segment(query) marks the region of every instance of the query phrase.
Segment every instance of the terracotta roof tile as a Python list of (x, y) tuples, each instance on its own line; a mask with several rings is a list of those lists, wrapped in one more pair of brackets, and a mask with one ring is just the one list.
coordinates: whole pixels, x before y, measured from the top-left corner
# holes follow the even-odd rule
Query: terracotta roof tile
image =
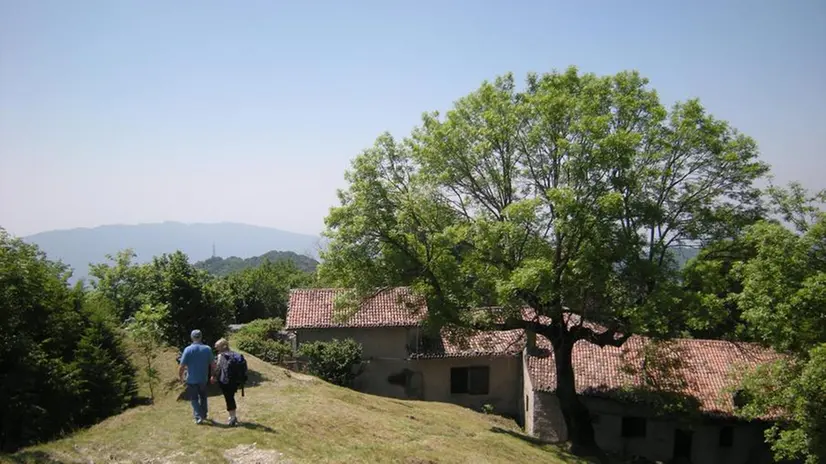
[(454, 337), (446, 330), (442, 330), (440, 337), (434, 341), (426, 344), (420, 352), (411, 356), (420, 359), (449, 358), (487, 356), (516, 356), (521, 352), (524, 346), (523, 330), (517, 330), (476, 332), (466, 337)]
[(334, 313), (334, 304), (337, 297), (345, 293), (344, 289), (295, 289), (291, 290), (286, 325), (286, 329), (326, 328), (341, 327), (357, 328), (366, 327), (403, 327), (419, 325), (428, 312), (424, 299), (415, 295), (406, 286), (384, 290), (361, 304), (358, 311), (345, 320), (339, 320)]
[[(674, 367), (681, 375), (658, 378), (656, 370), (648, 369), (649, 374), (654, 383), (671, 381), (674, 388), (697, 400), (701, 411), (708, 414), (729, 416), (735, 411), (731, 391), (742, 377), (743, 366), (751, 367), (776, 359), (778, 354), (753, 344), (711, 340), (680, 339), (668, 344), (666, 351), (659, 352), (659, 356), (678, 360)], [(651, 342), (646, 338), (633, 336), (621, 347), (600, 347), (584, 341), (577, 342), (572, 353), (577, 393), (592, 396), (609, 396), (624, 388), (642, 387), (644, 382), (642, 350)], [(535, 390), (552, 392), (557, 387), (553, 351), (546, 351), (546, 356), (529, 356), (528, 369)], [(549, 342), (542, 337), (537, 337), (537, 345), (548, 350)], [(681, 380), (679, 387), (672, 383), (675, 378)]]

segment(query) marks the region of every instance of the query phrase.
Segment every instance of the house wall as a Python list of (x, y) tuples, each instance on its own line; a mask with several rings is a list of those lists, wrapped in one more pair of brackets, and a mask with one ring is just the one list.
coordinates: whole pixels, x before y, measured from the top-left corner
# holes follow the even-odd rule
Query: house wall
[(521, 409), (520, 415), (522, 420), (522, 425), (526, 433), (530, 435), (536, 435), (535, 431), (534, 412), (535, 408), (534, 387), (528, 370), (527, 361), (527, 352), (523, 351), (521, 363), (522, 369), (522, 390), (520, 395)]
[(552, 443), (557, 443), (565, 441), (568, 437), (567, 428), (563, 417), (558, 399), (555, 395), (537, 391), (528, 392), (528, 397), (530, 400), (529, 410), (527, 415), (531, 417), (531, 422), (532, 428), (526, 431), (532, 435)]
[[(295, 330), (296, 347), (309, 342), (351, 338), (362, 345), (364, 361), (362, 374), (357, 377), (353, 385), (354, 389), (366, 393), (395, 398), (445, 402), (478, 409), (487, 404), (493, 405), (495, 413), (514, 417), (521, 420), (524, 416), (522, 401), (522, 369), (521, 356), (497, 357), (449, 358), (409, 360), (408, 347), (418, 347), (418, 328), (383, 327), (379, 328), (332, 328)], [(450, 370), (454, 367), (466, 367), (485, 365), (490, 367), (489, 395), (450, 394)], [(389, 381), (391, 376), (405, 376), (404, 384)]]
[[(583, 397), (582, 399), (592, 414), (596, 441), (603, 450), (627, 456), (640, 456), (657, 461), (668, 461), (674, 457), (675, 433), (678, 429), (692, 431), (691, 452), (691, 462), (714, 464), (756, 464), (772, 462), (771, 455), (763, 439), (762, 428), (759, 424), (740, 422), (726, 424), (718, 422), (688, 423), (653, 417), (647, 417), (645, 437), (622, 437), (622, 420), (623, 416), (646, 417), (647, 412), (638, 407), (609, 400)], [(567, 435), (558, 400), (554, 394), (545, 392), (534, 392), (528, 414), (533, 427), (528, 432), (542, 439), (554, 442), (565, 440)], [(734, 430), (733, 446), (719, 447), (719, 432), (724, 425), (732, 425)]]
[(362, 374), (356, 378), (353, 387), (355, 390), (370, 394), (387, 397), (402, 399), (416, 399), (415, 394), (409, 391), (408, 385), (402, 384), (402, 385), (391, 383), (389, 377), (398, 374), (402, 374), (405, 369), (411, 370), (412, 366), (410, 361), (399, 359), (372, 359), (364, 363)]
[[(485, 404), (491, 404), (494, 408), (494, 413), (518, 418), (522, 415), (520, 398), (522, 394), (522, 373), (520, 356), (503, 357), (444, 358), (436, 359), (426, 359), (415, 361), (416, 370), (421, 372), (423, 381), (422, 398), (427, 401), (436, 401), (456, 404), (478, 410)], [(489, 395), (451, 394), (450, 369), (456, 367), (470, 367), (472, 366), (489, 366), (490, 370), (489, 385)]]
[(418, 342), (418, 327), (407, 328), (403, 327), (379, 327), (377, 328), (334, 328), (312, 329), (300, 329), (295, 331), (296, 337), (296, 348), (304, 343), (318, 341), (329, 341), (333, 339), (342, 339), (351, 338), (362, 345), (364, 359), (380, 358), (397, 359), (406, 359), (408, 355), (408, 346), (415, 348)]

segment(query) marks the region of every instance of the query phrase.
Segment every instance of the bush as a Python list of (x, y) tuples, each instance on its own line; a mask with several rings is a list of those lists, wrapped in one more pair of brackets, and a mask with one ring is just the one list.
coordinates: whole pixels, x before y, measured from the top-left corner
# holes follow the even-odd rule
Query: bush
[(279, 318), (272, 318), (268, 319), (259, 319), (251, 322), (245, 325), (237, 332), (238, 336), (250, 336), (259, 339), (275, 339), (283, 329), (283, 321)]
[(292, 356), (293, 354), (291, 346), (285, 342), (268, 339), (260, 339), (247, 336), (236, 337), (235, 344), (237, 348), (267, 362), (275, 364), (283, 364), (284, 360)]
[(234, 338), (236, 346), (240, 349), (253, 355), (267, 362), (275, 364), (283, 364), (285, 358), (291, 357), (293, 353), (290, 345), (285, 342), (274, 340), (283, 328), (283, 323), (281, 319), (277, 318), (263, 319), (256, 320), (246, 325), (239, 330)]
[(76, 347), (72, 364), (78, 372), (78, 389), (74, 401), (80, 405), (77, 420), (78, 425), (86, 425), (93, 424), (109, 416), (123, 411), (137, 394), (136, 371), (125, 348), (121, 331), (117, 329), (116, 323), (106, 311), (94, 306), (88, 306), (84, 311), (86, 318), (86, 325)]
[(307, 358), (308, 362), (307, 366), (310, 373), (337, 385), (350, 387), (355, 379), (361, 372), (362, 345), (351, 339), (339, 340), (335, 339), (329, 342), (315, 342), (303, 344), (299, 350), (299, 355)]

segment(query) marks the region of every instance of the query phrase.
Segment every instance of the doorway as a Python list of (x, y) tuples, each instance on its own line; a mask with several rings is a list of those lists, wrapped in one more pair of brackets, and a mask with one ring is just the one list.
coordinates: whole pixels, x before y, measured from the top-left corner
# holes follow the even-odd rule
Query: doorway
[(693, 432), (691, 431), (680, 429), (676, 429), (674, 433), (674, 442), (673, 457), (674, 459), (681, 458), (685, 458), (691, 461), (691, 453)]

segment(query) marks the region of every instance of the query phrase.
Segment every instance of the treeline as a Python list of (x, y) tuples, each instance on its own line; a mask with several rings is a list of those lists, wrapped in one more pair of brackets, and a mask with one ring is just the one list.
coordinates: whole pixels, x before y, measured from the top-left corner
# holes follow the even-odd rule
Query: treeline
[(242, 271), (249, 268), (254, 268), (260, 266), (266, 262), (275, 263), (287, 261), (292, 263), (299, 270), (309, 273), (314, 273), (319, 263), (312, 258), (289, 251), (277, 251), (273, 250), (262, 255), (249, 258), (243, 258), (232, 256), (227, 258), (217, 257), (212, 257), (205, 260), (195, 263), (195, 267), (206, 271), (213, 275), (220, 276), (225, 276)]
[[(145, 374), (150, 382), (158, 377), (151, 360), (165, 345), (180, 349), (189, 344), (189, 332), (196, 327), (203, 330), (207, 343), (224, 336), (230, 323), (244, 323), (258, 318), (285, 317), (290, 287), (313, 285), (315, 276), (299, 269), (290, 260), (274, 263), (267, 261), (220, 278), (195, 267), (181, 251), (155, 257), (150, 263), (138, 264), (131, 249), (108, 257), (107, 262), (91, 266), (92, 282), (69, 285), (71, 271), (60, 263), (52, 261), (34, 245), (25, 243), (0, 229), (0, 399), (0, 451), (11, 451), (36, 442), (50, 439), (77, 428), (93, 424), (130, 406), (137, 398), (139, 381)], [(140, 372), (133, 362), (132, 355), (141, 357)]]

